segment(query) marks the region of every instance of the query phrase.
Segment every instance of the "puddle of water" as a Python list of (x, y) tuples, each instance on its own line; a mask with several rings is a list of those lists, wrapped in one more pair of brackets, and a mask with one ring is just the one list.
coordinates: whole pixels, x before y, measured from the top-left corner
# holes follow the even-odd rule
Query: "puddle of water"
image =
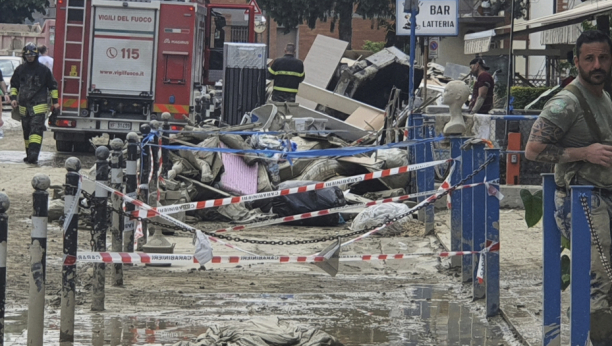
[[(95, 162), (95, 158), (93, 154), (81, 153), (66, 153), (44, 152), (44, 151), (39, 154), (38, 168), (42, 166), (47, 167), (61, 168), (64, 167), (66, 159), (73, 156), (79, 158), (81, 161), (82, 167), (92, 167)], [(0, 164), (24, 164), (23, 159), (25, 156), (25, 151), (0, 151)], [(30, 167), (38, 167), (34, 165), (27, 165)]]
[[(497, 325), (487, 323), (486, 319), (471, 310), (475, 303), (454, 301), (446, 286), (418, 286), (407, 288), (403, 291), (392, 291), (385, 294), (370, 292), (343, 292), (327, 294), (205, 294), (197, 296), (198, 302), (187, 310), (169, 310), (160, 305), (158, 311), (149, 311), (136, 314), (112, 314), (112, 309), (103, 314), (95, 314), (88, 311), (77, 311), (75, 345), (171, 345), (179, 341), (193, 340), (214, 324), (225, 325), (250, 319), (273, 316), (302, 325), (317, 327), (334, 336), (345, 345), (432, 345), (447, 346), (476, 345), (481, 346), (514, 345), (504, 340), (513, 340)], [(27, 311), (21, 311), (7, 316), (6, 325), (7, 345), (26, 345)], [(45, 345), (59, 345), (59, 310), (46, 315)]]

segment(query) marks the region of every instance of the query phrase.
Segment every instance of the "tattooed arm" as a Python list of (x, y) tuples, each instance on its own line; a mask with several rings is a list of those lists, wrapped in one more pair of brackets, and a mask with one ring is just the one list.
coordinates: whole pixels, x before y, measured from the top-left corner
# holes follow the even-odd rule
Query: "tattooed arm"
[(532, 126), (531, 133), (526, 148), (525, 154), (527, 159), (541, 162), (554, 163), (569, 162), (569, 156), (565, 149), (557, 145), (558, 141), (563, 137), (564, 133), (562, 129), (547, 119), (539, 117)]
[(591, 145), (587, 147), (573, 148), (563, 148), (557, 144), (564, 134), (562, 129), (547, 119), (539, 117), (534, 124), (526, 147), (525, 156), (529, 160), (551, 163), (559, 163), (581, 161), (587, 161), (608, 167), (612, 165), (612, 146), (604, 145), (597, 143)]

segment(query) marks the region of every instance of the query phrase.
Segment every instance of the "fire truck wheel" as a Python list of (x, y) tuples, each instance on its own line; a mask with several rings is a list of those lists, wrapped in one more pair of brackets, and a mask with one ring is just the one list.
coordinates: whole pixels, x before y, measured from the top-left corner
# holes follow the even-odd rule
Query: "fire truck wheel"
[(76, 152), (80, 152), (84, 153), (93, 152), (93, 147), (90, 142), (86, 141), (80, 141), (78, 142), (74, 142), (74, 151)]
[(60, 140), (56, 140), (56, 150), (59, 152), (72, 152), (73, 150), (73, 143), (75, 142), (70, 141)]

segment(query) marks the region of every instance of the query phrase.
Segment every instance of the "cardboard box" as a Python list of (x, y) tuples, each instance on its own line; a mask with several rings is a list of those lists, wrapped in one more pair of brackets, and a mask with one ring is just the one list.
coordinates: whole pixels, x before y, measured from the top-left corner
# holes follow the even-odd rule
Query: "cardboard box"
[(347, 123), (362, 129), (369, 131), (377, 131), (383, 128), (385, 121), (385, 117), (384, 113), (381, 113), (371, 109), (363, 107), (360, 107), (350, 115), (345, 121)]

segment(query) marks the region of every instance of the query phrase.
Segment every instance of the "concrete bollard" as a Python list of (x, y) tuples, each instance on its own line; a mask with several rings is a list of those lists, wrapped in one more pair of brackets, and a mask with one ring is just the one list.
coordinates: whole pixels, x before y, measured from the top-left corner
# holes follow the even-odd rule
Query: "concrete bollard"
[[(102, 252), (106, 251), (106, 237), (108, 225), (107, 222), (107, 206), (108, 192), (104, 189), (96, 184), (94, 202), (93, 241), (94, 251), (98, 252)], [(92, 311), (104, 311), (105, 289), (105, 263), (96, 263), (94, 266), (92, 292)], [(108, 180), (109, 167), (107, 159), (110, 153), (107, 147), (98, 147), (95, 154), (97, 159), (96, 164), (97, 169), (96, 174), (96, 183), (106, 184)]]
[[(118, 138), (114, 138), (110, 143), (112, 151), (110, 159), (111, 165), (111, 187), (116, 190), (123, 191), (123, 172), (122, 168), (123, 162), (123, 141)], [(124, 222), (123, 215), (113, 211), (111, 219), (112, 249), (113, 252), (122, 252), (123, 248), (123, 236)], [(123, 264), (113, 264), (113, 279), (112, 281), (114, 286), (123, 286)], [(114, 194), (111, 197), (111, 204), (114, 210), (122, 210), (122, 206), (123, 202), (121, 197)]]
[(48, 200), (49, 196), (47, 190), (50, 185), (50, 180), (48, 176), (43, 174), (36, 174), (32, 180), (32, 185), (36, 191), (33, 194), (33, 203), (32, 226), (30, 252), (29, 300), (28, 315), (28, 332), (27, 341), (28, 345), (37, 346), (43, 346), (44, 322), (45, 292), (46, 270), (47, 226), (48, 218)]
[[(161, 132), (162, 138), (162, 145), (165, 146), (169, 145), (169, 139), (167, 138), (170, 134), (168, 131), (171, 129), (169, 123), (171, 116), (169, 112), (162, 113), (163, 127), (163, 131)], [(166, 176), (168, 171), (172, 169), (172, 163), (169, 158), (168, 151), (167, 149), (162, 149), (162, 172), (163, 176)]]
[[(139, 189), (140, 193), (138, 199), (148, 204), (149, 200), (149, 177), (151, 170), (150, 166), (151, 162), (151, 157), (150, 153), (149, 148), (145, 146), (141, 146), (141, 158), (140, 181)], [(142, 246), (147, 242), (148, 236), (147, 222), (145, 219), (142, 223), (142, 227), (143, 237), (138, 240), (137, 250), (142, 252)], [(142, 124), (140, 128), (141, 133), (145, 138), (151, 131), (151, 127), (146, 124)]]
[[(127, 150), (126, 177), (126, 187), (125, 191), (126, 195), (132, 198), (137, 198), (136, 194), (137, 188), (137, 171), (138, 149), (138, 135), (134, 132), (130, 132), (127, 136), (128, 145)], [(134, 239), (135, 221), (125, 217), (124, 222), (124, 229), (125, 235), (124, 239), (128, 239), (125, 245), (125, 252), (134, 252)], [(126, 203), (126, 212), (135, 211), (135, 206), (130, 203)]]
[(0, 346), (4, 344), (4, 326), (6, 294), (6, 268), (7, 252), (8, 230), (8, 215), (7, 213), (10, 206), (10, 201), (8, 196), (4, 193), (0, 192)]
[(80, 177), (78, 172), (81, 170), (81, 163), (79, 159), (75, 157), (71, 157), (66, 160), (65, 165), (67, 171), (66, 178), (64, 215), (71, 220), (65, 222), (63, 245), (64, 263), (62, 269), (61, 321), (60, 324), (60, 342), (66, 342), (70, 343), (74, 342), (74, 333), (76, 298), (76, 262), (78, 239), (78, 209), (79, 195), (77, 195), (78, 186)]

